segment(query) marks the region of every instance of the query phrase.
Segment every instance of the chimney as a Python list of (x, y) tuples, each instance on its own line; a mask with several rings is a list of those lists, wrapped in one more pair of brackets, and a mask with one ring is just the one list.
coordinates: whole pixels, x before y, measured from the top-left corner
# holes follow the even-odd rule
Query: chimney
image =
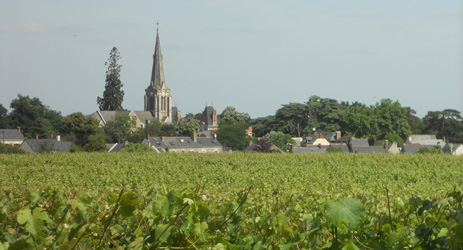
[(165, 137), (163, 136), (160, 137), (162, 142), (163, 141), (165, 140)]
[(211, 125), (216, 126), (217, 124), (217, 112), (218, 111), (214, 110), (212, 112), (212, 122), (213, 124)]
[(251, 139), (249, 142), (249, 145), (252, 145), (253, 143), (253, 141)]
[(323, 134), (321, 132), (319, 138), (324, 138)]
[(128, 144), (129, 143), (128, 140), (125, 140), (124, 143), (125, 148)]
[(410, 135), (408, 135), (408, 143), (412, 143), (412, 136)]
[(387, 151), (388, 147), (388, 140), (385, 140), (385, 148)]
[(148, 142), (148, 146), (151, 147), (150, 136), (148, 133), (146, 136), (146, 138)]
[(60, 135), (57, 135), (56, 140), (59, 141), (60, 141), (61, 137), (60, 139)]
[(197, 136), (196, 131), (193, 131), (192, 137), (191, 137), (193, 141), (193, 142), (197, 142)]
[(37, 134), (36, 133), (35, 139), (39, 139), (39, 135)]
[(253, 134), (252, 129), (253, 129), (252, 126), (250, 126), (248, 127), (248, 131), (247, 131), (249, 136), (252, 136), (252, 132)]
[(336, 138), (334, 139), (339, 140), (341, 137), (341, 131), (336, 131)]
[(318, 132), (314, 132), (314, 135), (318, 135)]
[(17, 126), (18, 131), (21, 132), (21, 127), (19, 126)]

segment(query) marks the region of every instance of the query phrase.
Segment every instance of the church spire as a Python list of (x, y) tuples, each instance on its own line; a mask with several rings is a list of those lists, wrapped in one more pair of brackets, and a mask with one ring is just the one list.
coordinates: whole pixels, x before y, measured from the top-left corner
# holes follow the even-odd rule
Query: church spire
[(151, 80), (150, 85), (155, 88), (157, 87), (161, 87), (165, 82), (163, 67), (161, 50), (160, 45), (159, 33), (158, 26), (158, 22), (157, 25), (157, 29), (155, 49), (153, 57), (153, 64)]

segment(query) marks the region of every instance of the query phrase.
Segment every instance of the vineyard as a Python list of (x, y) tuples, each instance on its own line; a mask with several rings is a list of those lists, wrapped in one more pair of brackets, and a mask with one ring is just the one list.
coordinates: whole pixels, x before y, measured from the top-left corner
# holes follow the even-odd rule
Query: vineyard
[(72, 154), (0, 155), (0, 250), (7, 249), (463, 249), (463, 213), (462, 202), (463, 180), (463, 158), (445, 155), (325, 154), (321, 155), (263, 154), (165, 154), (139, 153), (131, 154), (78, 153)]

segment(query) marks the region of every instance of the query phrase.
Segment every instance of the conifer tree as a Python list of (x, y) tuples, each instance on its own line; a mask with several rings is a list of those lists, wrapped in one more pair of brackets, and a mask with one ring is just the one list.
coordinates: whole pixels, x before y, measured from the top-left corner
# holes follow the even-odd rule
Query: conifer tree
[(117, 61), (121, 59), (120, 54), (117, 48), (114, 46), (110, 53), (109, 61), (104, 64), (109, 66), (106, 72), (106, 81), (105, 90), (102, 97), (97, 97), (97, 102), (100, 110), (123, 110), (122, 105), (124, 93), (122, 89), (123, 85), (120, 79), (121, 64), (120, 66)]

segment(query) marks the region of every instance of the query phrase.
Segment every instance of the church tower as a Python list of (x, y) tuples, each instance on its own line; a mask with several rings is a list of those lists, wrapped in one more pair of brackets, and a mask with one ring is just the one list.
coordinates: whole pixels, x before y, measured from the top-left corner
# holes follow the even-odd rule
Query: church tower
[(153, 117), (157, 119), (162, 123), (172, 123), (172, 97), (170, 93), (170, 89), (166, 86), (165, 81), (163, 67), (161, 50), (160, 45), (159, 32), (157, 28), (157, 30), (155, 49), (153, 57), (153, 65), (151, 79), (150, 84), (145, 90), (146, 93), (144, 99), (144, 110), (152, 113)]

